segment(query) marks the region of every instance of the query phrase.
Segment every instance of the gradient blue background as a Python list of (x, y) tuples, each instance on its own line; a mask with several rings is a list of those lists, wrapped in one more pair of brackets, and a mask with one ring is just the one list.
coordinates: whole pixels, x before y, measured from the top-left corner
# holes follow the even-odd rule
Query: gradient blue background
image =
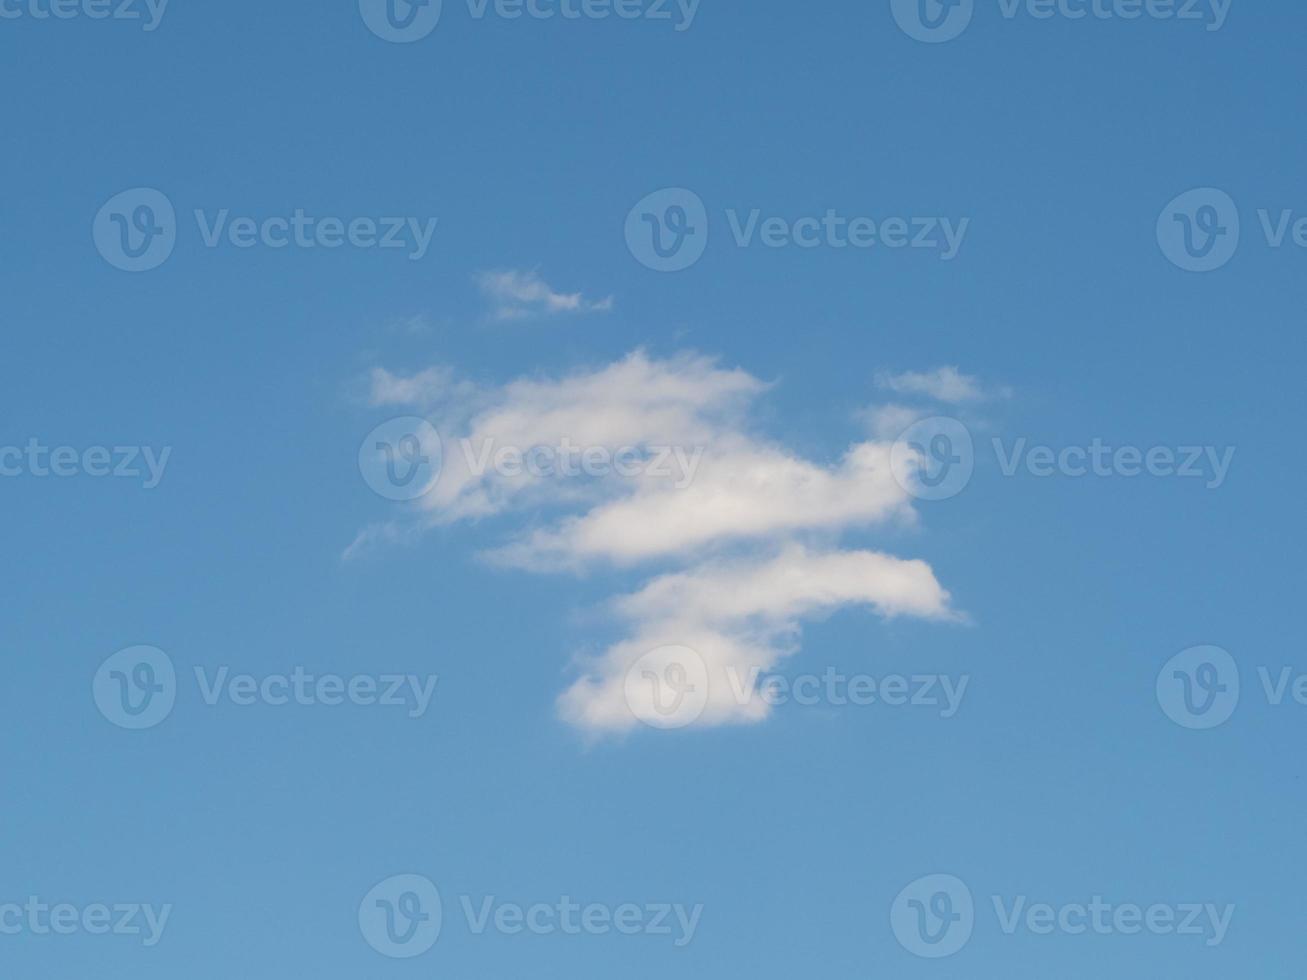
[[(0, 972), (13, 977), (725, 977), (1296, 977), (1302, 960), (1303, 708), (1269, 708), (1257, 694), (1253, 668), (1307, 665), (1301, 621), (1302, 373), (1306, 253), (1257, 241), (1254, 209), (1307, 209), (1300, 6), (1238, 2), (1222, 32), (1170, 22), (1007, 21), (985, 3), (962, 39), (928, 47), (900, 33), (885, 2), (704, 1), (691, 31), (646, 22), (476, 21), (452, 1), (436, 34), (414, 46), (384, 44), (365, 29), (354, 3), (173, 2), (155, 34), (118, 21), (0, 21), (0, 321), (4, 322), (0, 443), (173, 445), (160, 489), (114, 480), (0, 479), (6, 559), (0, 571), (0, 727), (8, 748), (0, 788), (0, 900), (172, 902), (176, 909), (160, 947), (114, 937), (0, 937)], [(553, 716), (570, 655), (594, 640), (578, 616), (625, 581), (496, 573), (474, 560), (494, 529), (467, 526), (360, 563), (339, 561), (358, 528), (389, 513), (356, 472), (358, 440), (384, 417), (351, 397), (366, 369), (448, 363), (486, 381), (609, 361), (642, 344), (658, 355), (692, 347), (781, 384), (766, 402), (769, 431), (811, 458), (831, 460), (854, 438), (877, 371), (955, 364), (1015, 393), (990, 411), (997, 433), (1038, 442), (1237, 445), (1232, 477), (1215, 493), (1192, 481), (1003, 478), (990, 456), (959, 498), (923, 507), (920, 529), (863, 535), (867, 544), (929, 561), (975, 625), (888, 624), (860, 611), (812, 625), (792, 669), (972, 674), (958, 718), (884, 709), (782, 710), (762, 728), (651, 735), (591, 748)], [(426, 874), (454, 897), (706, 904), (698, 936), (685, 951), (655, 938), (474, 937), (454, 921), (432, 953), (408, 963), (382, 959), (358, 935), (356, 904), (378, 879), (404, 871)], [(419, 723), (384, 709), (202, 707), (189, 682), (168, 722), (144, 734), (114, 729), (93, 708), (90, 677), (111, 652), (139, 642), (167, 649), (187, 680), (192, 669), (439, 672), (434, 709)], [(392, 252), (203, 249), (189, 219), (172, 260), (140, 277), (113, 270), (92, 248), (91, 218), (113, 193), (141, 185), (163, 189), (181, 211), (439, 216), (435, 247), (421, 264)], [(729, 207), (775, 214), (968, 215), (973, 222), (961, 255), (730, 247), (721, 212)], [(1006, 937), (996, 929), (989, 894), (1043, 901), (1232, 902), (1239, 908), (1224, 946), (1178, 937)], [(910, 879), (942, 870), (967, 880), (982, 907), (974, 941), (953, 960), (931, 964), (901, 950), (887, 925), (890, 901)], [(631, 204), (668, 184), (694, 188), (718, 219), (706, 258), (690, 271), (661, 277), (634, 262), (620, 236)], [(1245, 247), (1219, 274), (1190, 275), (1167, 263), (1153, 237), (1157, 214), (1177, 193), (1205, 184), (1225, 188), (1244, 206)], [(1245, 666), (1245, 706), (1223, 729), (1192, 733), (1169, 723), (1153, 699), (1158, 668), (1196, 643), (1222, 644)], [(611, 316), (490, 324), (473, 276), (494, 267), (537, 268), (555, 287), (617, 297)], [(394, 325), (417, 315), (431, 325), (417, 334)]]

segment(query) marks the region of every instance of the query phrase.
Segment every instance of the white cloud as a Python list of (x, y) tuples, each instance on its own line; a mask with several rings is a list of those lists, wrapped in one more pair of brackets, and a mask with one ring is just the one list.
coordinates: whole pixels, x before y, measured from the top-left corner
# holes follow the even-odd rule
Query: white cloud
[(880, 386), (897, 393), (920, 395), (950, 404), (957, 404), (985, 399), (986, 394), (978, 379), (961, 373), (958, 368), (945, 366), (926, 372), (906, 372), (898, 374), (880, 374), (876, 379)]
[(692, 483), (684, 488), (666, 480), (632, 481), (621, 496), (601, 502), (583, 514), (569, 517), (495, 553), (499, 560), (529, 568), (567, 567), (600, 559), (625, 564), (695, 552), (725, 543), (768, 539), (806, 531), (835, 531), (898, 517), (910, 521), (912, 514), (904, 491), (890, 469), (890, 443), (865, 442), (852, 447), (836, 465), (823, 466), (776, 447), (760, 444), (734, 434), (724, 434), (711, 440)]
[(698, 725), (754, 723), (766, 718), (770, 709), (766, 702), (741, 682), (758, 671), (769, 671), (799, 645), (802, 619), (852, 605), (867, 605), (883, 616), (907, 615), (940, 620), (956, 619), (949, 607), (949, 597), (925, 562), (904, 560), (869, 551), (813, 551), (791, 544), (773, 558), (710, 563), (688, 571), (657, 577), (637, 593), (615, 600), (614, 607), (630, 635), (605, 651), (558, 701), (563, 718), (587, 730), (624, 731), (639, 726), (627, 681), (628, 672), (648, 652), (669, 646), (686, 646), (697, 653), (706, 671), (707, 696)]
[[(537, 571), (657, 567), (646, 587), (612, 605), (628, 636), (582, 667), (583, 675), (559, 700), (563, 718), (588, 731), (621, 731), (638, 724), (623, 696), (622, 680), (627, 666), (654, 647), (680, 643), (697, 651), (717, 681), (730, 668), (770, 667), (796, 645), (803, 619), (845, 606), (864, 605), (885, 616), (951, 619), (948, 596), (927, 564), (867, 551), (840, 551), (834, 544), (843, 532), (916, 519), (908, 475), (891, 472), (890, 417), (834, 460), (813, 459), (757, 433), (750, 412), (771, 385), (741, 370), (722, 368), (712, 359), (690, 353), (660, 360), (638, 350), (615, 363), (554, 378), (525, 378), (500, 386), (473, 386), (440, 367), (404, 377), (377, 370), (371, 378), (374, 404), (418, 408), (430, 417), (444, 438), (444, 468), (439, 482), (417, 507), (420, 523), (430, 526), (497, 516), (509, 535), (487, 554), (496, 562)], [(565, 445), (616, 452), (625, 448), (649, 462), (666, 446), (672, 471), (586, 477), (504, 470), (493, 464), (496, 452)], [(728, 688), (718, 688), (699, 724), (708, 725), (760, 720), (767, 712), (758, 698), (728, 698)], [(353, 550), (392, 539), (393, 531), (371, 529), (359, 536)]]
[(501, 320), (519, 319), (532, 315), (552, 315), (566, 313), (586, 313), (607, 312), (613, 309), (614, 302), (611, 296), (599, 301), (588, 300), (582, 293), (561, 293), (555, 290), (534, 271), (498, 270), (481, 273), (477, 279), (482, 292), (492, 303), (494, 317)]

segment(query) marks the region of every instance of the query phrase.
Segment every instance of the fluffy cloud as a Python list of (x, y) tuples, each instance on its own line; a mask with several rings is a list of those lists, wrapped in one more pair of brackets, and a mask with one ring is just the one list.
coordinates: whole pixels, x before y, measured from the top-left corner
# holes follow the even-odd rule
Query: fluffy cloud
[(669, 647), (687, 647), (696, 653), (706, 699), (697, 707), (694, 723), (705, 725), (752, 723), (765, 719), (770, 706), (743, 682), (757, 671), (767, 671), (798, 647), (802, 620), (846, 606), (867, 605), (884, 617), (904, 615), (943, 620), (956, 618), (949, 606), (949, 597), (925, 562), (903, 560), (871, 551), (816, 551), (791, 543), (773, 557), (723, 560), (656, 578), (638, 592), (615, 600), (612, 607), (630, 635), (605, 651), (559, 700), (563, 718), (584, 729), (624, 731), (640, 724), (639, 718), (651, 716), (647, 705), (634, 702), (646, 695), (630, 682), (631, 672), (649, 652)]
[[(374, 404), (421, 409), (444, 437), (444, 468), (438, 483), (418, 504), (418, 521), (428, 527), (499, 515), (510, 535), (487, 553), (495, 562), (538, 571), (650, 567), (647, 585), (611, 604), (626, 637), (581, 666), (581, 676), (559, 699), (564, 719), (586, 731), (622, 731), (638, 725), (626, 679), (630, 666), (654, 648), (680, 644), (696, 651), (709, 675), (711, 695), (698, 725), (761, 721), (768, 708), (749, 692), (739, 695), (737, 670), (769, 669), (797, 646), (803, 620), (847, 606), (866, 606), (883, 616), (953, 619), (948, 596), (927, 564), (869, 551), (842, 551), (833, 545), (843, 531), (914, 520), (909, 474), (892, 470), (891, 443), (880, 430), (828, 461), (812, 459), (761, 436), (751, 423), (752, 409), (771, 386), (748, 373), (691, 353), (661, 360), (639, 350), (615, 363), (554, 378), (528, 378), (489, 388), (460, 381), (447, 369), (435, 368), (405, 377), (378, 370), (371, 377)], [(561, 471), (559, 467), (521, 465), (539, 450), (546, 461), (571, 452), (627, 461), (625, 470)], [(394, 538), (393, 526), (365, 530), (354, 547)]]
[(597, 301), (588, 300), (582, 293), (561, 293), (555, 290), (534, 271), (498, 270), (481, 273), (478, 277), (478, 284), (482, 292), (492, 303), (494, 317), (501, 320), (519, 319), (533, 315), (551, 315), (565, 313), (584, 313), (607, 312), (613, 309), (613, 297)]

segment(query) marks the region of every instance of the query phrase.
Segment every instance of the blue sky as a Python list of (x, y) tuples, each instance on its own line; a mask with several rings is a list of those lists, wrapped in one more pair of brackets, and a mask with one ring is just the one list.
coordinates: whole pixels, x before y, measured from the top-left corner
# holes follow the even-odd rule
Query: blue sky
[[(520, 976), (837, 977), (1289, 977), (1300, 963), (1303, 786), (1294, 751), (1307, 719), (1292, 687), (1307, 658), (1291, 607), (1301, 583), (1303, 463), (1283, 425), (1302, 415), (1303, 252), (1292, 223), (1307, 214), (1298, 45), (1307, 12), (1236, 1), (1216, 19), (1068, 15), (1081, 7), (980, 1), (948, 14), (940, 44), (910, 37), (889, 3), (700, 2), (693, 16), (647, 17), (509, 17), (446, 0), (437, 27), (409, 44), (379, 38), (356, 4), (169, 3), (159, 17), (42, 17), (46, 1), (6, 0), (0, 42), (8, 98), (0, 112), (0, 306), (5, 342), (0, 492), (6, 520), (0, 713), (11, 749), (1, 790), (0, 973), (36, 977)], [(463, 443), (522, 442), (704, 453), (694, 477), (472, 473)], [(927, 705), (735, 698), (720, 681), (742, 663), (787, 681), (828, 675), (968, 681), (953, 715)], [(1061, 911), (1099, 896), (1111, 906), (1234, 906), (1227, 931), (1195, 935), (1002, 928), (1020, 899)], [(713, 696), (685, 724), (642, 725), (626, 671), (667, 644), (695, 645)], [(431, 949), (404, 959), (379, 952), (373, 889), (402, 874), (429, 880), (443, 899), (443, 928)], [(573, 902), (638, 910), (638, 934), (477, 931), (464, 911)], [(377, 494), (376, 427), (419, 416), (440, 436), (416, 501)], [(975, 904), (971, 937), (947, 958), (922, 957), (896, 900), (956, 898), (931, 875), (964, 882)], [(294, 672), (311, 676), (437, 681), (428, 703), (274, 703)], [(171, 909), (159, 938), (85, 929), (88, 907), (138, 904)], [(142, 217), (176, 242), (157, 268), (127, 273), (113, 237)], [(374, 247), (275, 247), (297, 214), (346, 229)], [(138, 680), (167, 687), (168, 712), (129, 731), (112, 696)], [(689, 224), (704, 252), (678, 272), (650, 269), (651, 237)], [(1112, 454), (1102, 474), (1072, 475), (1094, 444), (1158, 454), (1151, 474)], [(896, 218), (915, 231), (965, 227), (956, 248), (892, 246)], [(72, 935), (41, 934), (22, 904), (76, 908)], [(651, 927), (661, 905), (701, 911), (689, 942)], [(875, 245), (834, 247), (825, 216), (844, 222), (873, 220)], [(932, 498), (940, 455), (964, 462), (966, 484)], [(204, 687), (239, 674), (265, 685), (243, 704)], [(47, 475), (30, 446), (77, 450), (66, 477)], [(1185, 682), (1213, 699), (1221, 724), (1183, 700)]]

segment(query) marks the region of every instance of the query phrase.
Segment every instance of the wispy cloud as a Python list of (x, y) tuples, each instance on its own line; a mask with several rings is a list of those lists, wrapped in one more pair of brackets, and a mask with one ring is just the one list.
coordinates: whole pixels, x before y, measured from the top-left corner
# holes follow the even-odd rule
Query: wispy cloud
[(896, 374), (883, 373), (876, 376), (879, 387), (901, 394), (922, 396), (950, 404), (958, 404), (983, 400), (989, 396), (977, 378), (961, 373), (957, 367), (944, 366), (927, 372), (907, 372)]
[(614, 302), (611, 296), (597, 301), (586, 298), (581, 292), (563, 293), (554, 289), (534, 271), (497, 270), (480, 273), (477, 279), (480, 289), (492, 304), (492, 315), (498, 320), (514, 320), (536, 315), (580, 314), (607, 312), (613, 309)]

